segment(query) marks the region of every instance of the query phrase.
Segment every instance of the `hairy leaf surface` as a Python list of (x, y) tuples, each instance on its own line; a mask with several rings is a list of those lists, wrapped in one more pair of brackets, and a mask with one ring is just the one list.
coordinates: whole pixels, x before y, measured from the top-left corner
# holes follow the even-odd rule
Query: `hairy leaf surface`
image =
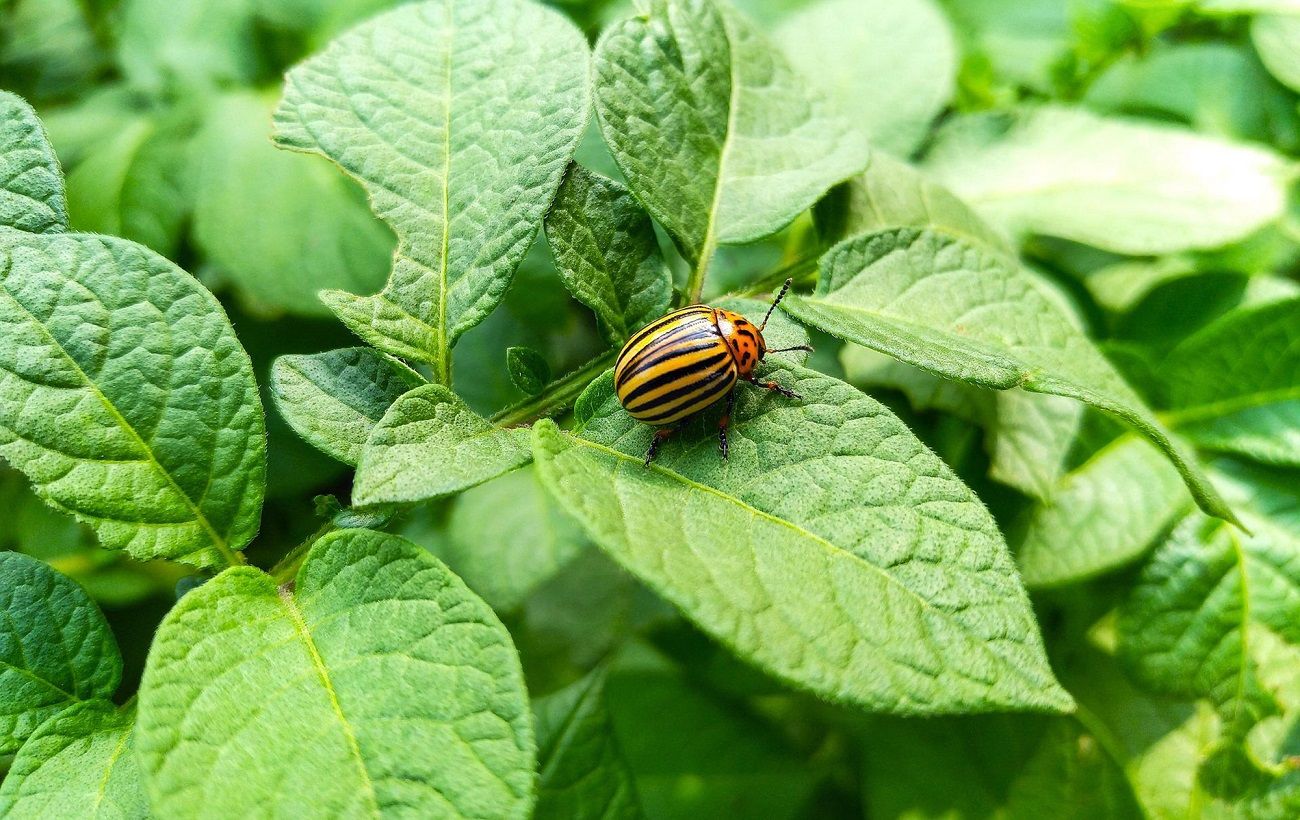
[(67, 229), (68, 221), (67, 208), (60, 167), (39, 120), (30, 106), (18, 96), (7, 92), (0, 92), (0, 225), (38, 233), (59, 232)]
[(369, 192), (374, 209), (398, 235), (398, 248), (389, 282), (381, 294), (366, 297), (335, 290), (323, 295), (328, 306), (360, 337), (389, 354), (432, 363), (437, 381), (450, 384), (450, 349), (460, 335), (483, 320), (500, 301), (541, 222), (585, 127), (589, 105), (586, 45), (579, 31), (556, 12), (525, 0), (431, 0), (400, 7), (359, 25), (287, 75), (284, 98), (274, 115), (277, 142), (284, 148), (322, 153), (358, 179)]
[(1189, 455), (1170, 436), (1134, 392), (1045, 290), (1001, 257), (940, 232), (900, 229), (862, 235), (842, 242), (823, 256), (817, 293), (808, 297), (789, 296), (783, 306), (795, 317), (843, 339), (867, 346), (939, 375), (995, 389), (1018, 388), (1079, 399), (1120, 417), (1158, 445), (1174, 462), (1203, 509), (1230, 521), (1232, 515)]
[(594, 311), (611, 343), (621, 345), (632, 333), (666, 312), (672, 296), (672, 279), (660, 253), (652, 222), (624, 186), (575, 164), (569, 170), (546, 220), (546, 232), (561, 278), (574, 297)]
[(925, 162), (928, 170), (986, 217), (1014, 232), (1028, 231), (1075, 240), (1119, 253), (1152, 254), (1216, 247), (1242, 238), (1279, 217), (1284, 209), (1288, 168), (1283, 158), (1267, 149), (1201, 136), (1187, 130), (1146, 122), (1102, 117), (1078, 109), (1048, 106), (1027, 110), (1009, 119), (989, 114), (958, 120), (943, 129)]
[(112, 697), (121, 678), (121, 655), (102, 613), (76, 583), (36, 559), (17, 553), (0, 551), (0, 754), (11, 754), (46, 720), (78, 702)]
[(430, 384), (410, 391), (395, 401), (369, 435), (358, 462), (352, 500), (357, 504), (408, 503), (451, 495), (474, 486), (527, 463), (531, 458), (526, 429), (498, 427), (474, 413), (453, 393), (443, 386)]
[(1171, 423), (1183, 434), (1204, 448), (1238, 453), (1269, 463), (1300, 467), (1300, 299), (1289, 299), (1235, 311), (1184, 341), (1163, 361), (1159, 372), (1167, 384)]
[(905, 714), (1008, 708), (1068, 709), (1071, 701), (1050, 675), (1029, 605), (994, 522), (970, 491), (883, 406), (842, 382), (796, 366), (780, 365), (772, 358), (767, 373), (804, 396), (802, 402), (752, 393), (742, 385), (732, 430), (730, 461), (719, 459), (715, 433), (693, 425), (663, 446), (654, 466), (641, 466), (650, 431), (621, 412), (608, 378), (595, 385), (606, 397), (577, 439), (544, 422), (534, 427), (534, 450), (544, 482), (605, 550), (735, 653), (794, 685), (841, 702)]
[(866, 140), (792, 70), (778, 49), (729, 6), (704, 0), (653, 0), (646, 13), (606, 27), (595, 49), (594, 72), (596, 109), (606, 142), (635, 195), (672, 236), (691, 264), (705, 267), (719, 243), (747, 242), (775, 232), (816, 201), (829, 187), (865, 167), (868, 155)]
[(133, 750), (134, 710), (121, 710), (99, 700), (76, 704), (41, 725), (17, 754), (0, 788), (0, 815), (21, 818), (132, 820), (151, 816), (143, 780)]
[(156, 812), (173, 818), (207, 814), (297, 816), (306, 804), (320, 814), (366, 816), (405, 812), (420, 816), (524, 817), (532, 806), (534, 747), (526, 691), (511, 638), (491, 610), (430, 554), (404, 539), (367, 530), (349, 530), (325, 536), (313, 547), (291, 592), (254, 568), (233, 568), (185, 596), (161, 624), (142, 682), (136, 742)]
[(265, 462), (264, 419), (250, 363), (218, 301), (192, 278), (164, 258), (124, 240), (85, 234), (35, 235), (0, 228), (0, 455), (29, 476), (41, 498), (93, 526), (105, 546), (126, 549), (139, 558), (165, 557), (207, 567), (228, 564), (257, 531), (264, 488)]
[(355, 347), (315, 354), (282, 356), (276, 359), (271, 369), (271, 386), (278, 410), (298, 434), (322, 451), (347, 464), (355, 465), (370, 434), (390, 407), (405, 393), (423, 384), (423, 378), (400, 362), (371, 348)]

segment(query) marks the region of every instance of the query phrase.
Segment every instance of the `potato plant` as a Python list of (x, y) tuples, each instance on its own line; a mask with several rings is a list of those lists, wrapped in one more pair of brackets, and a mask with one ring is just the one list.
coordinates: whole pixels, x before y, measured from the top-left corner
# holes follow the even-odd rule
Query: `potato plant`
[[(17, 0), (0, 9), (0, 701), (0, 817), (129, 817), (1298, 817), (1300, 810), (1300, 212), (1294, 192), (1300, 149), (1300, 4), (1282, 0), (424, 0), (119, 0)], [(798, 399), (740, 386), (724, 460), (716, 406), (683, 424), (645, 464), (653, 432), (619, 405), (611, 367), (627, 339), (670, 309), (703, 302), (759, 320), (786, 279), (795, 284), (765, 329), (772, 352), (758, 370)]]

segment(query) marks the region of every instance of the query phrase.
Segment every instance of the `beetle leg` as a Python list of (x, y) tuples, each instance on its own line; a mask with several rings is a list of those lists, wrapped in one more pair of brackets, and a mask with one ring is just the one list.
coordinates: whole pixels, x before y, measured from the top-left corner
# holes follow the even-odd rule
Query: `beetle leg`
[(655, 430), (654, 435), (645, 456), (644, 465), (648, 467), (653, 459), (658, 449), (661, 442), (669, 438), (675, 432), (673, 428), (659, 428)]
[(735, 390), (734, 387), (728, 395), (726, 410), (719, 420), (719, 440), (722, 460), (727, 460), (729, 453), (728, 434), (731, 418), (731, 414), (734, 408), (735, 400)]
[(751, 383), (766, 390), (778, 393), (788, 398), (798, 399), (802, 399), (801, 395), (794, 392), (781, 386), (775, 381), (760, 382), (752, 374), (746, 377)]

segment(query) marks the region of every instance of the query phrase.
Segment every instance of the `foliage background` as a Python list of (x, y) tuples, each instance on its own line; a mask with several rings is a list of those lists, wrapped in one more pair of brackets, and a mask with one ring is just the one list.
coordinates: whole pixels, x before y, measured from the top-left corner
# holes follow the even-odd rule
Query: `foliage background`
[[(819, 332), (810, 366), (862, 388), (889, 406), (988, 505), (1016, 555), (1056, 675), (1078, 704), (1072, 714), (911, 718), (869, 715), (795, 692), (739, 661), (593, 547), (527, 468), (381, 523), (438, 555), (499, 613), (519, 650), (529, 691), (542, 702), (598, 669), (612, 731), (646, 816), (1040, 816), (1046, 808), (1074, 816), (1295, 816), (1300, 694), (1300, 300), (1300, 207), (1290, 189), (1300, 145), (1300, 5), (1281, 0), (951, 0), (744, 0), (738, 3), (872, 140), (874, 185), (905, 187), (909, 171), (883, 154), (914, 162), (999, 229), (984, 240), (1019, 258), (1167, 424), (1194, 441), (1209, 475), (1253, 533), (1246, 537), (1193, 513), (1191, 496), (1161, 454), (1105, 416), (1069, 399), (954, 383)], [(248, 560), (265, 568), (318, 529), (352, 493), (350, 469), (299, 439), (276, 410), (269, 367), (277, 357), (357, 345), (315, 295), (324, 288), (371, 294), (384, 284), (396, 238), (370, 211), (361, 188), (322, 158), (277, 150), (268, 137), (284, 71), (387, 4), (384, 0), (11, 0), (0, 9), (0, 85), (36, 106), (65, 171), (72, 229), (124, 236), (166, 255), (217, 293), (252, 359), (268, 420), (267, 504)], [(0, 466), (0, 547), (36, 556), (83, 585), (105, 611), (124, 658), (119, 704), (135, 693), (156, 625), (196, 579), (189, 568), (99, 548), (92, 532), (42, 504), (18, 471)], [(606, 349), (605, 329), (566, 291), (544, 238), (537, 237), (501, 306), (457, 344), (453, 389), (483, 417), (526, 399), (507, 363), (507, 348), (534, 350), (554, 374), (569, 373)], [(720, 249), (707, 293), (741, 291), (790, 271), (804, 289), (815, 280), (820, 230), (840, 218), (871, 227), (848, 188), (819, 205), (819, 228), (807, 214), (771, 239)], [(622, 2), (554, 1), (591, 38), (630, 11)], [(593, 123), (576, 156), (585, 167), (621, 178)], [(980, 221), (934, 197), (920, 218), (978, 233)], [(659, 243), (681, 286), (690, 267), (661, 231)]]

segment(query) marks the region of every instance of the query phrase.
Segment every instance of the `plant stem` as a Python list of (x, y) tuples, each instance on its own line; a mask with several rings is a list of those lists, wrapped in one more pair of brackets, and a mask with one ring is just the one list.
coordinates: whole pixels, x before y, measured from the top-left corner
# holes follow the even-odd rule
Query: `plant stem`
[(295, 579), (298, 570), (311, 547), (322, 537), (336, 528), (332, 516), (310, 536), (287, 553), (269, 572), (277, 585), (282, 585)]
[(691, 269), (684, 293), (686, 305), (697, 304), (701, 302), (703, 289), (708, 269), (713, 255), (716, 250), (716, 244), (707, 239), (696, 263)]
[(545, 387), (541, 393), (527, 398), (500, 411), (490, 418), (493, 423), (503, 427), (516, 426), (527, 423), (569, 406), (585, 388), (592, 379), (614, 363), (618, 350), (609, 350)]

